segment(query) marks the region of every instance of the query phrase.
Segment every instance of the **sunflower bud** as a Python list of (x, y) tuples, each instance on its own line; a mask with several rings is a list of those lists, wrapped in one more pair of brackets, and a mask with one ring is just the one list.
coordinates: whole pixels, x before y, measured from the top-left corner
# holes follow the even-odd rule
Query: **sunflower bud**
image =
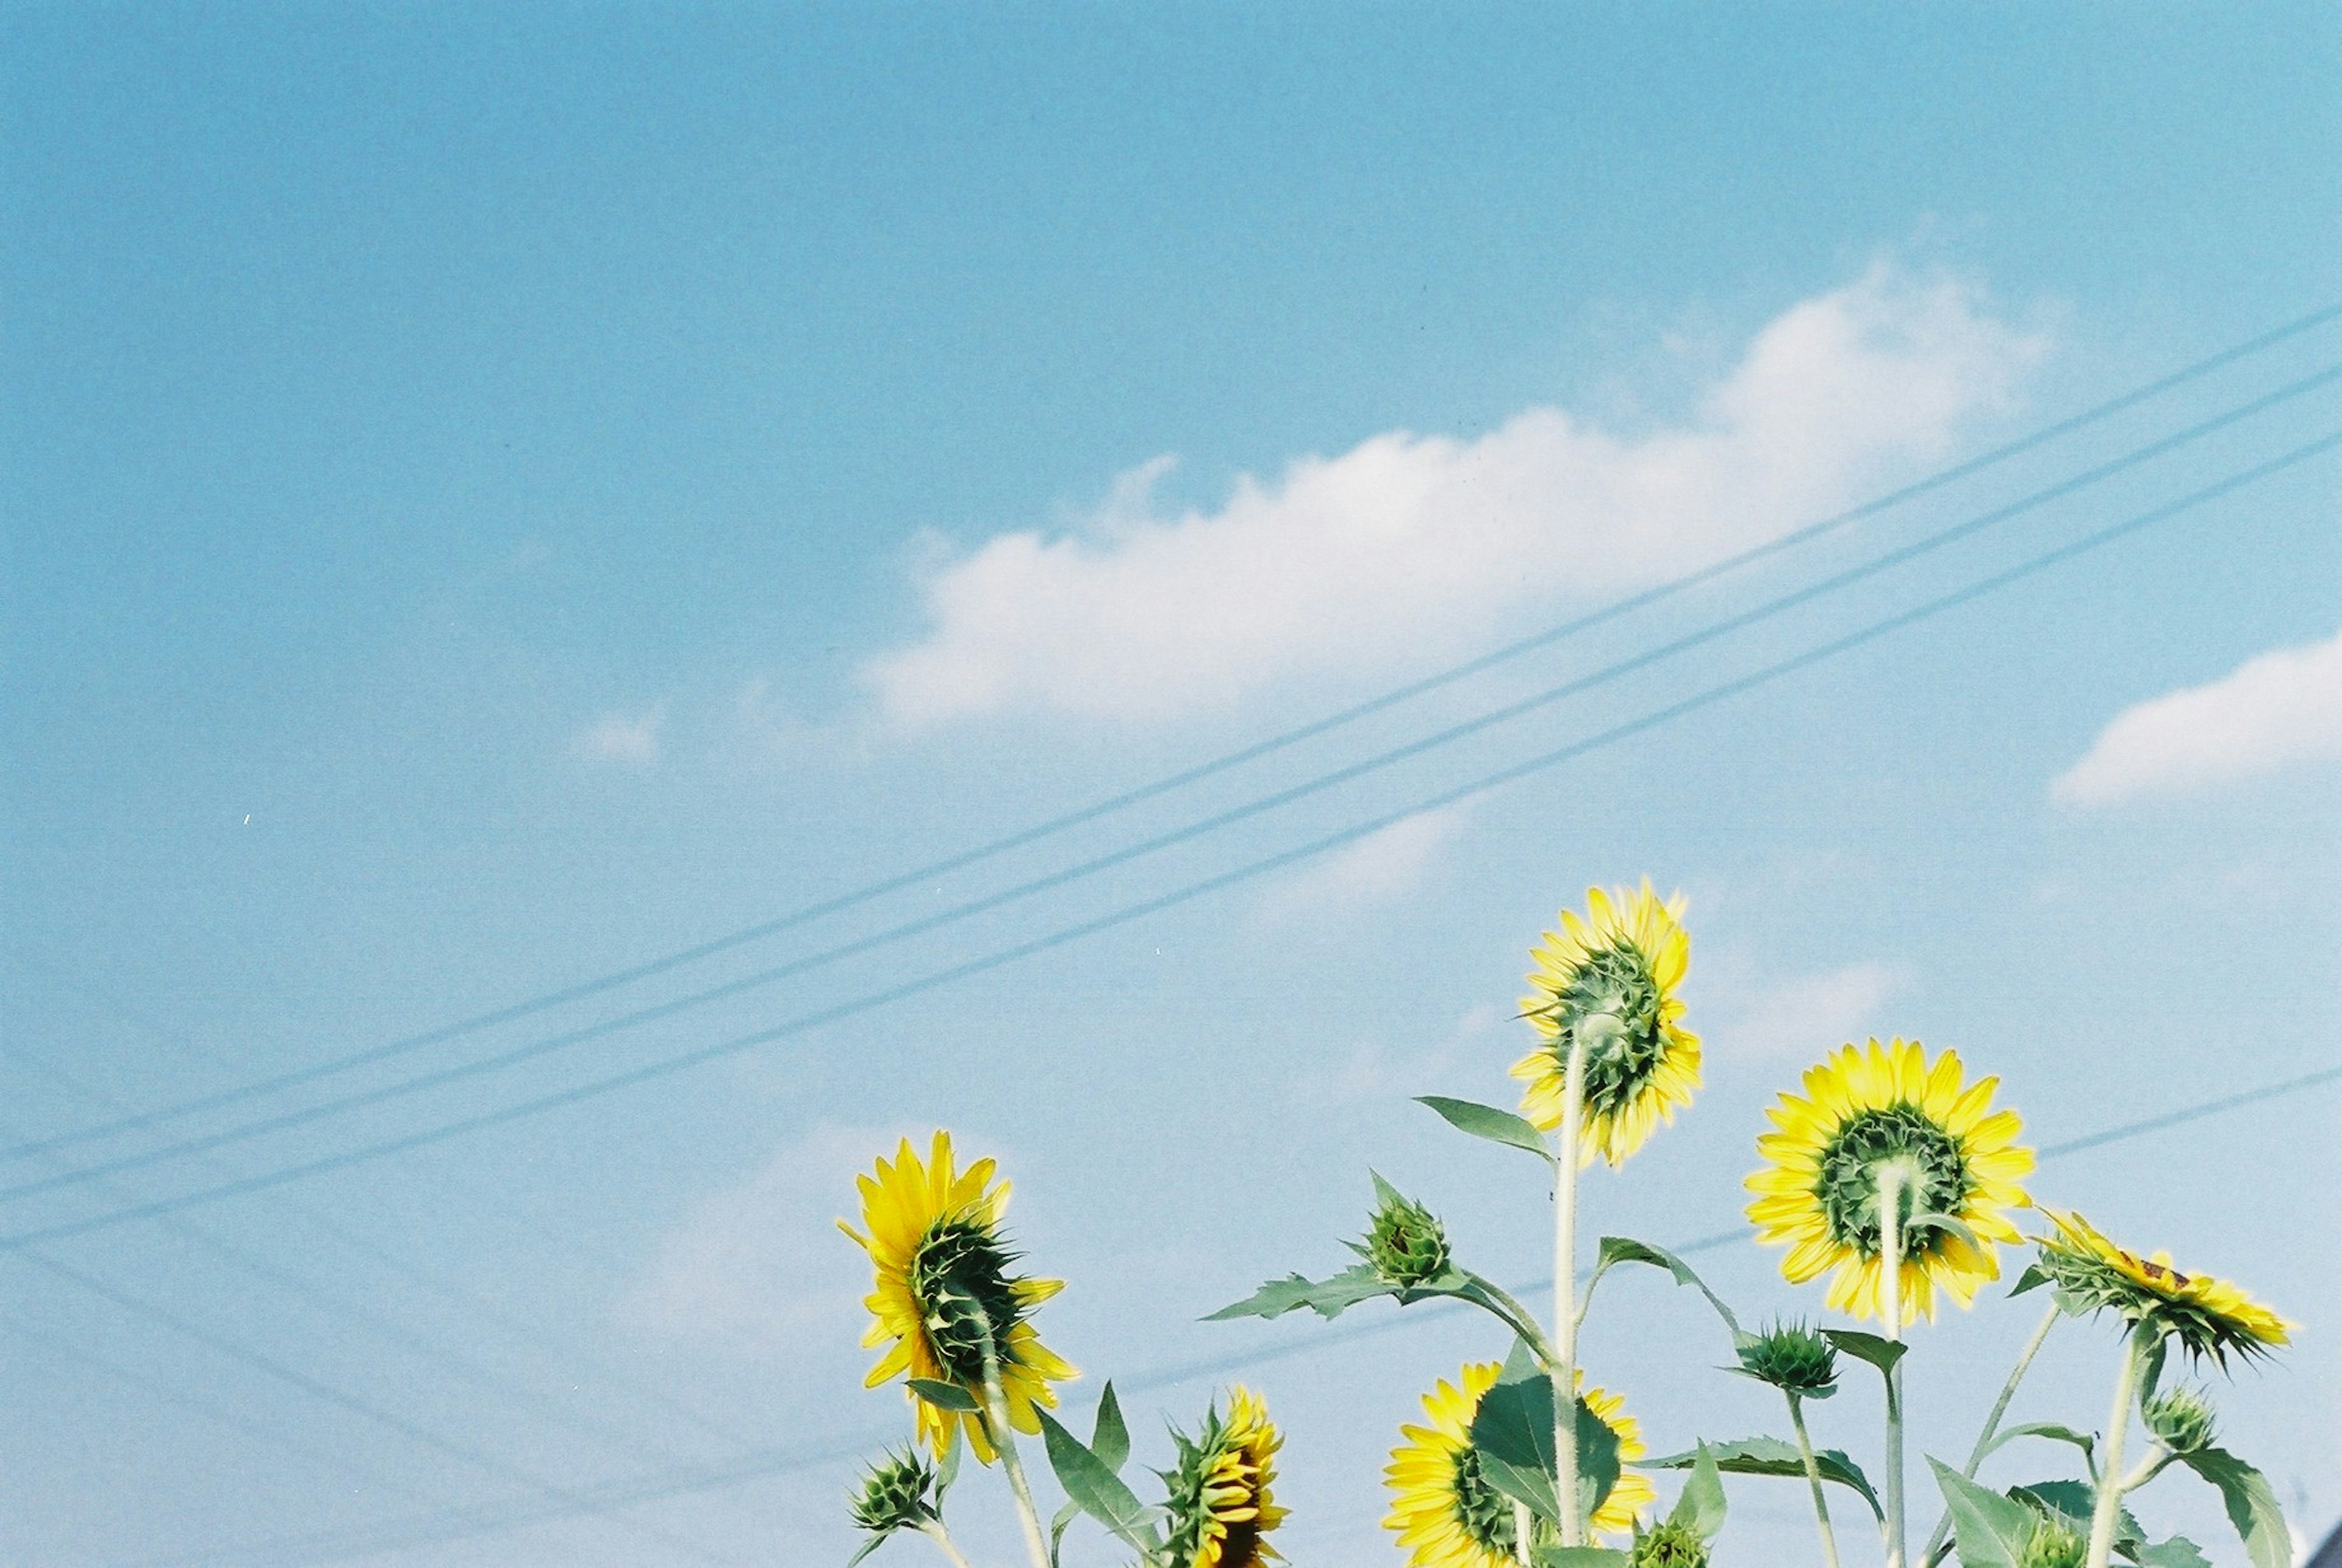
[(2037, 1509), (2034, 1524), (2019, 1557), (2017, 1568), (2085, 1568), (2088, 1546), (2083, 1535), (2072, 1527), (2061, 1514)]
[(881, 1538), (905, 1528), (922, 1528), (937, 1518), (930, 1495), (934, 1473), (913, 1451), (891, 1452), (866, 1471), (859, 1486), (849, 1501), (852, 1516), (856, 1526)]
[(2145, 1423), (2152, 1435), (2178, 1454), (2191, 1454), (2209, 1445), (2215, 1433), (2215, 1414), (2203, 1391), (2176, 1385), (2146, 1401), (2142, 1407)]
[(1708, 1545), (1689, 1526), (1672, 1521), (1663, 1521), (1647, 1531), (1637, 1531), (1628, 1555), (1629, 1568), (1707, 1568), (1709, 1558)]
[(1371, 1222), (1365, 1251), (1379, 1279), (1403, 1289), (1418, 1286), (1442, 1274), (1450, 1265), (1449, 1245), (1440, 1221), (1421, 1205), (1386, 1189)]
[(1779, 1321), (1738, 1349), (1742, 1368), (1750, 1375), (1795, 1395), (1820, 1397), (1833, 1390), (1837, 1380), (1837, 1351), (1822, 1336), (1802, 1322)]

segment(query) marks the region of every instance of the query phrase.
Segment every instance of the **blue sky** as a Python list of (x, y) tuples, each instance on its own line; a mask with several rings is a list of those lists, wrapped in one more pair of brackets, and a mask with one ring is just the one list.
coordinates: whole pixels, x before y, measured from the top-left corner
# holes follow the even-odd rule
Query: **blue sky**
[[(396, 1042), (753, 925), (1276, 734), (1890, 490), (2336, 301), (2337, 25), (2318, 8), (1280, 9), (237, 8), (0, 10), (0, 330), (5, 333), (5, 1142), (21, 1147)], [(1475, 1263), (1507, 1281), (1546, 1273), (1536, 1173), (1445, 1133), (1408, 1094), (1506, 1099), (1527, 946), (1593, 881), (1684, 890), (1709, 1084), (1685, 1121), (1589, 1194), (1587, 1225), (1671, 1242), (1731, 1229), (1763, 1104), (1827, 1047), (1874, 1030), (1957, 1047), (2051, 1144), (2336, 1064), (2341, 579), (2328, 454), (1797, 674), (1351, 844), (1008, 964), (632, 1086), (252, 1192), (28, 1244), (1, 1261), (0, 1536), (24, 1563), (386, 1562), (420, 1564), (843, 1560), (849, 1460), (901, 1428), (895, 1396), (860, 1392), (858, 1258), (830, 1223), (880, 1148), (941, 1124), (1007, 1164), (1033, 1267), (1071, 1282), (1044, 1327), (1095, 1387), (1235, 1356), (1285, 1423), (1294, 1561), (1386, 1561), (1377, 1473), (1418, 1391), (1501, 1343), (1436, 1313), (1356, 1342), (1304, 1323), (1196, 1323), (1271, 1273), (1334, 1267), (1379, 1169), (1446, 1214)], [(122, 1167), (0, 1200), (12, 1238), (330, 1160), (773, 1028), (1221, 874), (1678, 703), (2243, 472), (2337, 428), (2328, 383), (1922, 556), (1472, 736), (987, 913), (628, 1028), (194, 1152), (159, 1151), (611, 1021), (1116, 852), (1699, 631), (2315, 375), (2342, 356), (2336, 323), (1770, 561), (1130, 810), (680, 970), (271, 1094), (6, 1160), (8, 1191), (115, 1161)], [(2333, 1084), (2045, 1164), (2038, 1192), (2248, 1286), (2305, 1324), (2297, 1349), (2222, 1396), (2225, 1428), (2311, 1530), (2342, 1516)], [(1592, 1320), (1595, 1366), (1667, 1447), (1774, 1425), (1689, 1300), (1623, 1279)], [(2033, 1313), (2002, 1303), (1930, 1329), (1914, 1393), (1921, 1448), (1957, 1451)], [(2030, 1419), (2096, 1420), (2113, 1359), (2107, 1333), (2067, 1330), (2026, 1401)], [(1807, 1549), (1792, 1491), (1736, 1486), (1736, 1553), (1757, 1562)], [(1751, 1244), (1702, 1256), (1744, 1311), (1814, 1310)], [(1200, 1373), (1134, 1393), (1143, 1459), (1211, 1395)], [(2146, 1512), (2240, 1562), (2211, 1497), (2165, 1482)], [(999, 1489), (968, 1486), (963, 1533), (981, 1563), (1016, 1550)], [(1839, 1400), (1826, 1441), (1871, 1446), (1859, 1401)]]

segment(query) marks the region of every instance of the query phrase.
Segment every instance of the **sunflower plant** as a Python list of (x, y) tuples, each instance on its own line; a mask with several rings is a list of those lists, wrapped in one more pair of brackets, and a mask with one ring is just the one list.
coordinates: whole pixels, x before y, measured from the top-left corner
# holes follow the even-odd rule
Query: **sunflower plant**
[[(1436, 1094), (1419, 1100), (1455, 1130), (1534, 1158), (1553, 1224), (1553, 1298), (1545, 1313), (1461, 1256), (1432, 1204), (1368, 1171), (1373, 1199), (1346, 1268), (1274, 1278), (1209, 1318), (1336, 1316), (1371, 1303), (1462, 1302), (1493, 1322), (1492, 1354), (1435, 1382), (1389, 1454), (1386, 1526), (1416, 1568), (1706, 1568), (1726, 1518), (1725, 1476), (1803, 1482), (1822, 1568), (1845, 1568), (1832, 1501), (1857, 1503), (1889, 1568), (2209, 1568), (2201, 1549), (2181, 1536), (2152, 1541), (2128, 1502), (2170, 1471), (2188, 1472), (2217, 1489), (2254, 1568), (2288, 1568), (2290, 1538), (2267, 1479), (2217, 1443), (2219, 1418), (2207, 1386), (2165, 1379), (2174, 1354), (2222, 1373), (2285, 1346), (2294, 1326), (2229, 1283), (2117, 1244), (2078, 1213), (2034, 1205), (2022, 1120), (1958, 1054), (1900, 1037), (1837, 1044), (1768, 1108), (1745, 1193), (1755, 1242), (1777, 1249), (1787, 1286), (1819, 1285), (1822, 1322), (1783, 1313), (1753, 1329), (1676, 1253), (1628, 1236), (1602, 1235), (1580, 1256), (1581, 1175), (1597, 1162), (1617, 1172), (1696, 1098), (1702, 1042), (1685, 1024), (1690, 942), (1680, 897), (1661, 900), (1646, 880), (1637, 889), (1593, 890), (1536, 944), (1521, 1015), (1536, 1040), (1509, 1070), (1521, 1087), (1514, 1109)], [(1077, 1373), (1040, 1340), (1036, 1313), (1063, 1283), (1027, 1276), (1004, 1224), (1009, 1190), (989, 1158), (961, 1167), (949, 1134), (937, 1131), (924, 1156), (906, 1141), (859, 1179), (860, 1224), (839, 1222), (872, 1263), (870, 1385), (902, 1382), (912, 1441), (872, 1465), (848, 1503), (869, 1552), (901, 1533), (924, 1535), (958, 1568), (971, 1568), (943, 1521), (964, 1452), (1005, 1478), (1034, 1568), (1064, 1568), (1072, 1526), (1086, 1517), (1141, 1568), (1264, 1568), (1283, 1559), (1272, 1538), (1287, 1515), (1275, 1495), (1282, 1436), (1259, 1393), (1235, 1385), (1190, 1428), (1174, 1425), (1146, 1501), (1127, 1479), (1132, 1439), (1111, 1382), (1102, 1388), (1086, 1440), (1058, 1419), (1059, 1386)], [(1622, 1392), (1590, 1382), (1577, 1346), (1599, 1285), (1620, 1265), (1657, 1270), (1705, 1299), (1730, 1349), (1724, 1371), (1777, 1390), (1790, 1435), (1686, 1436), (1674, 1453), (1653, 1456)], [(1945, 1507), (1916, 1548), (1907, 1528), (1907, 1362), (1944, 1304), (1970, 1311), (2001, 1278), (2005, 1249), (2033, 1253), (2004, 1299), (2047, 1288), (2050, 1297), (1960, 1467), (1927, 1458)], [(2110, 1318), (2122, 1327), (2112, 1410), (2102, 1429), (2005, 1418), (2058, 1322)], [(1815, 1442), (1811, 1416), (1839, 1393), (1854, 1363), (1876, 1373), (1881, 1418), (1866, 1460)], [(1995, 1490), (1977, 1477), (2018, 1441), (2064, 1445), (2080, 1471)], [(1064, 1503), (1045, 1523), (1018, 1439), (1039, 1439)], [(1683, 1476), (1664, 1515), (1657, 1479)]]

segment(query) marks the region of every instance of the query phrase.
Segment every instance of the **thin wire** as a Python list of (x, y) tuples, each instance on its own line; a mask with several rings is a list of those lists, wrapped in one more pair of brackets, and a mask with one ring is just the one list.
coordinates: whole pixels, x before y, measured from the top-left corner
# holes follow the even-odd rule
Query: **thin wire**
[(834, 963), (946, 927), (1226, 828), (1519, 718), (1754, 625), (2086, 489), (2342, 378), (2342, 365), (2335, 365), (2039, 490), (1611, 664), (1433, 733), (1167, 832), (1028, 881), (710, 988), (416, 1076), (0, 1188), (0, 1202), (9, 1202), (106, 1175), (157, 1165), (480, 1076), (779, 982)]
[(474, 1133), (675, 1074), (881, 1007), (1094, 935), (1362, 839), (1412, 816), (1460, 803), (1788, 675), (1991, 593), (2342, 445), (2342, 431), (2336, 431), (2168, 503), (2138, 514), (1842, 636), (1586, 738), (1527, 759), (1290, 849), (1054, 932), (783, 1023), (493, 1111), (212, 1187), (64, 1223), (0, 1235), (0, 1251), (85, 1233), (266, 1189)]
[(1334, 714), (1018, 832), (656, 959), (347, 1055), (130, 1116), (0, 1149), (0, 1158), (15, 1158), (113, 1136), (295, 1086), (521, 1019), (672, 971), (1008, 853), (1300, 744), (1736, 572), (2023, 454), (2342, 316), (2342, 302), (2323, 307), (2009, 443), (1870, 501)]
[[(485, 1505), (419, 1519), (314, 1534), (157, 1561), (143, 1568), (193, 1568), (194, 1564), (289, 1549), (318, 1554), (287, 1561), (318, 1561), (509, 1531), (564, 1516), (537, 1504), (522, 1509)], [(591, 1487), (588, 1494), (610, 1506), (643, 1503), (814, 1470), (866, 1454), (895, 1437), (891, 1431), (873, 1431), (856, 1440), (845, 1440), (811, 1450), (772, 1450), (656, 1475), (627, 1479)], [(1181, 1363), (1116, 1383), (1125, 1392), (1149, 1392), (1377, 1337), (1428, 1322), (1461, 1303), (1432, 1302), (1408, 1315), (1386, 1315), (1346, 1328), (1324, 1329), (1234, 1354)], [(2341, 1080), (2342, 1064), (2248, 1092), (2199, 1103), (2165, 1114), (2041, 1148), (2036, 1158), (2044, 1163)], [(1748, 1238), (1744, 1226), (1672, 1245), (1677, 1255), (1704, 1253)], [(1535, 1293), (1551, 1285), (1550, 1276), (1511, 1286), (1516, 1294)]]

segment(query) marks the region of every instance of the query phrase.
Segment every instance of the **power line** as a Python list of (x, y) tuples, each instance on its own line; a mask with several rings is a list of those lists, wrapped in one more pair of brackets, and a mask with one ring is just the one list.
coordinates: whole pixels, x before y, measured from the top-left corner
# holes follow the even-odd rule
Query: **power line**
[(1285, 851), (986, 954), (782, 1023), (498, 1109), (222, 1184), (75, 1220), (0, 1235), (0, 1250), (77, 1235), (263, 1190), (474, 1133), (656, 1079), (835, 1023), (1076, 942), (1357, 841), (1412, 816), (1460, 803), (1761, 686), (1985, 595), (2315, 457), (2342, 444), (2342, 431), (2333, 432), (2183, 496), (2131, 516), (1857, 630), (1559, 748), (1544, 753)]
[(480, 1076), (774, 984), (841, 960), (929, 933), (1196, 839), (1527, 715), (1781, 614), (2092, 486), (2341, 378), (2337, 364), (2035, 492), (1649, 649), (1455, 724), (1166, 832), (991, 894), (709, 988), (414, 1077), (2, 1188), (0, 1201), (12, 1201), (121, 1172), (146, 1168)]
[(1990, 451), (1861, 504), (1347, 708), (1020, 831), (653, 960), (376, 1046), (163, 1107), (0, 1149), (0, 1158), (14, 1158), (102, 1139), (287, 1089), (513, 1022), (656, 976), (999, 856), (1315, 738), (1772, 557), (2060, 439), (2342, 316), (2342, 303), (2309, 313)]
[[(486, 1505), (374, 1526), (323, 1533), (157, 1562), (143, 1568), (192, 1568), (195, 1564), (288, 1550), (310, 1553), (288, 1561), (313, 1562), (505, 1532), (565, 1516), (545, 1505), (518, 1507)], [(868, 1453), (897, 1434), (876, 1429), (861, 1438), (809, 1450), (770, 1450), (656, 1475), (624, 1479), (587, 1489), (590, 1495), (610, 1505), (654, 1501), (814, 1470)], [(1177, 1363), (1115, 1383), (1126, 1393), (1151, 1391), (1334, 1348), (1410, 1328), (1461, 1304), (1436, 1301), (1406, 1316), (1389, 1314), (1346, 1327), (1325, 1328), (1245, 1352)], [(2204, 1102), (2040, 1149), (2036, 1158), (2043, 1164), (2219, 1114), (2342, 1080), (2342, 1064), (2254, 1090)], [(1670, 1250), (1682, 1256), (1717, 1249), (1750, 1235), (1744, 1225), (1674, 1244)], [(1516, 1295), (1551, 1288), (1548, 1276), (1511, 1286)]]

